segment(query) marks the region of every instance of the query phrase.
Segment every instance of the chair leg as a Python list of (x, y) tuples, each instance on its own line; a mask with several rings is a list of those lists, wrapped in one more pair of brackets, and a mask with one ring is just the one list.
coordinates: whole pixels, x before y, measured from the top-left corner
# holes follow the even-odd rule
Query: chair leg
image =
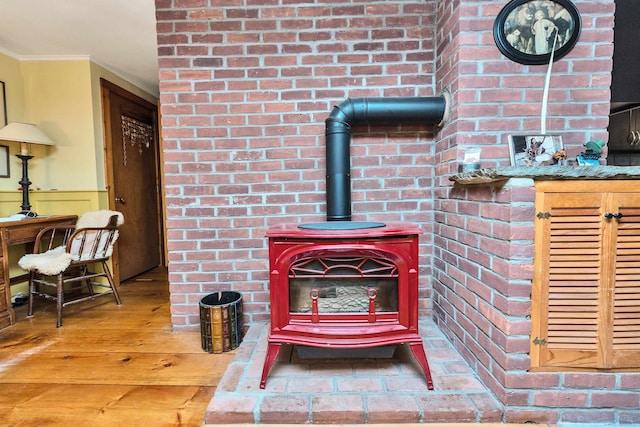
[(29, 287), (28, 306), (28, 310), (27, 317), (32, 317), (33, 315), (33, 309), (34, 295), (36, 287), (34, 280), (35, 272), (30, 270), (29, 275)]
[(56, 300), (57, 304), (57, 328), (62, 327), (62, 312), (64, 301), (64, 286), (63, 275), (61, 272), (57, 277), (57, 296)]
[[(94, 295), (94, 291), (91, 279), (85, 279), (84, 281), (86, 284), (89, 293), (92, 297)], [(88, 276), (88, 266), (84, 265), (81, 267), (82, 273), (80, 273), (84, 276)]]
[(109, 268), (105, 260), (101, 262), (104, 272), (113, 292), (117, 305), (122, 305), (118, 291), (114, 283), (114, 281)]

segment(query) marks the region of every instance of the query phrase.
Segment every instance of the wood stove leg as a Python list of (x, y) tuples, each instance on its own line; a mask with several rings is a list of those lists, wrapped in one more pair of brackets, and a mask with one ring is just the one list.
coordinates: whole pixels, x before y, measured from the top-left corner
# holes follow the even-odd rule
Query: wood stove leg
[(413, 343), (409, 343), (410, 347), (415, 359), (421, 367), (424, 373), (427, 383), (428, 390), (433, 390), (434, 388), (429, 366), (425, 352), (423, 346), (422, 342), (417, 342)]
[(260, 388), (263, 389), (266, 387), (266, 381), (268, 374), (278, 355), (281, 349), (282, 345), (281, 343), (269, 343), (264, 364), (263, 369), (262, 375), (260, 383)]

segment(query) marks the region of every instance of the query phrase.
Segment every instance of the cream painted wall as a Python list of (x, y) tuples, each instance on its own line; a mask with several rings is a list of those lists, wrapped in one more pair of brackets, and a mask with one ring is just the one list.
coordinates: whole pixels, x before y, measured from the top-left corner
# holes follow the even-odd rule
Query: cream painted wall
[[(106, 191), (97, 192), (93, 191), (41, 191), (30, 194), (30, 202), (34, 211), (41, 215), (66, 215), (71, 214), (80, 215), (85, 212), (92, 210), (98, 210), (107, 203), (107, 195)], [(8, 192), (0, 191), (0, 217), (5, 217), (14, 214), (20, 210), (20, 205), (22, 201), (21, 192), (13, 191)]]
[[(0, 81), (5, 82), (5, 100), (7, 111), (8, 121), (24, 121), (23, 113), (24, 107), (24, 86), (21, 71), (21, 62), (0, 52)], [(16, 166), (16, 162), (20, 163), (15, 156), (19, 149), (17, 144), (0, 141), (0, 145), (5, 145), (9, 146), (10, 156), (9, 155), (10, 178), (0, 178), (0, 190), (17, 190), (19, 186), (18, 182), (21, 171), (20, 166)]]
[[(57, 144), (53, 147), (41, 146), (30, 147), (35, 158), (29, 162), (29, 177), (32, 182), (30, 197), (31, 208), (40, 215), (74, 214), (80, 215), (86, 211), (109, 208), (106, 180), (100, 83), (101, 77), (152, 103), (157, 103), (157, 98), (87, 59), (49, 60), (20, 60), (3, 53), (0, 47), (0, 81), (5, 82), (8, 120), (35, 123)], [(10, 178), (0, 178), (0, 217), (6, 217), (19, 211), (22, 198), (18, 182), (21, 176), (21, 162), (15, 156), (20, 148), (18, 143), (0, 141), (0, 145), (8, 145), (10, 150)], [(10, 271), (12, 276), (23, 273), (16, 263), (23, 248), (17, 247), (10, 250)], [(12, 287), (12, 294), (26, 291), (25, 284)]]
[[(99, 179), (97, 175), (95, 131), (91, 85), (90, 60), (67, 60), (63, 61), (39, 60), (37, 61), (22, 61), (22, 75), (24, 83), (24, 97), (25, 101), (24, 118), (27, 122), (35, 123), (57, 144), (53, 147), (32, 145), (33, 158), (29, 163), (29, 174), (33, 190), (88, 190), (104, 188), (98, 186)], [(11, 169), (19, 173), (19, 163), (16, 158), (16, 168)]]
[(24, 93), (20, 66), (20, 62), (13, 58), (4, 54), (0, 51), (0, 80), (5, 83), (6, 98), (8, 121), (18, 121), (23, 120), (22, 113), (24, 108), (23, 91)]
[[(154, 104), (157, 98), (126, 81), (107, 69), (92, 62), (87, 58), (60, 60), (18, 60), (0, 52), (0, 80), (5, 82), (7, 90), (7, 108), (10, 121), (25, 121), (37, 124), (57, 144), (53, 147), (35, 145), (31, 147), (34, 158), (29, 163), (29, 175), (32, 191), (82, 191), (93, 190), (102, 191), (106, 189), (106, 181), (100, 79), (103, 78)], [(19, 143), (0, 142), (0, 144), (9, 145), (11, 178), (0, 178), (0, 191), (17, 190), (21, 172), (21, 163), (15, 156), (19, 149)]]

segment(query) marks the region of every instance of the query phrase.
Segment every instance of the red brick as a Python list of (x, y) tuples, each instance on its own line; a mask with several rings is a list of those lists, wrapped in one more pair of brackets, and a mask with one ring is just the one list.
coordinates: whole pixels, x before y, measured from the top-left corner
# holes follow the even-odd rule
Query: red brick
[(240, 396), (235, 395), (227, 397), (219, 397), (211, 401), (206, 410), (204, 418), (204, 423), (248, 423), (252, 424), (258, 421), (254, 419), (253, 408), (257, 405), (258, 397)]
[(374, 424), (392, 423), (400, 419), (405, 420), (402, 422), (420, 422), (420, 409), (414, 398), (407, 398), (403, 395), (397, 394), (381, 394), (379, 395), (369, 395), (365, 397), (365, 404), (368, 409), (367, 416), (367, 423)]
[(619, 423), (629, 425), (640, 425), (640, 411), (636, 410), (623, 411), (619, 411)]
[(559, 415), (556, 410), (548, 409), (539, 410), (519, 409), (514, 409), (506, 408), (505, 411), (504, 422), (510, 423), (533, 424), (556, 423), (559, 419)]
[(362, 395), (331, 394), (329, 395), (317, 395), (312, 398), (311, 407), (313, 415), (313, 423), (330, 424), (364, 424), (366, 419)]
[(378, 392), (383, 391), (383, 384), (380, 378), (345, 378), (337, 380), (337, 391), (342, 393), (347, 392)]
[(281, 394), (279, 395), (269, 395), (264, 397), (260, 405), (260, 423), (281, 423), (284, 421), (289, 424), (305, 424), (310, 422), (310, 399), (306, 396), (298, 396)]
[[(309, 377), (304, 375), (290, 379), (288, 388), (288, 392), (293, 393), (301, 393), (326, 392), (334, 389), (333, 383), (331, 378), (320, 376), (314, 376)], [(285, 368), (285, 369), (294, 367), (296, 365), (292, 364)]]
[(563, 385), (570, 388), (591, 389), (611, 389), (616, 387), (616, 374), (594, 373), (565, 373), (564, 378)]
[(454, 375), (448, 375), (442, 377), (436, 376), (434, 379), (434, 386), (438, 391), (453, 390), (477, 391), (484, 390), (485, 386), (476, 378), (465, 375), (458, 376)]
[(640, 407), (640, 394), (636, 392), (593, 392), (591, 396), (591, 406), (595, 408), (636, 408)]
[(423, 412), (424, 422), (430, 423), (461, 422), (472, 422), (476, 421), (475, 407), (465, 395), (434, 395), (420, 396), (418, 400)]
[(582, 423), (588, 424), (589, 423), (597, 423), (616, 424), (616, 411), (610, 410), (599, 410), (591, 408), (584, 410), (564, 410), (561, 417), (561, 421), (565, 422)]
[(620, 377), (621, 389), (640, 389), (640, 373), (621, 373)]
[(539, 389), (554, 388), (559, 386), (561, 376), (557, 373), (544, 373), (522, 372), (517, 373), (507, 373), (504, 384), (506, 388), (527, 389)]
[(467, 395), (477, 409), (479, 413), (477, 421), (481, 423), (498, 422), (502, 420), (503, 409), (501, 404), (489, 393), (479, 393), (473, 394), (474, 393)]
[(555, 391), (534, 391), (534, 398), (533, 402), (535, 406), (544, 407), (583, 407), (587, 406), (587, 401), (589, 397), (587, 393)]

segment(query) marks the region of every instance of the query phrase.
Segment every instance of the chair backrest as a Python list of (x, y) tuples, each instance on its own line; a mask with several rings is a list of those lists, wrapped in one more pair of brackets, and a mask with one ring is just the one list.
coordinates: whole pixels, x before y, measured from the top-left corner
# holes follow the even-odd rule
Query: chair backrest
[(117, 223), (118, 227), (124, 223), (124, 217), (122, 213), (117, 211), (110, 210), (106, 210), (102, 210), (90, 211), (86, 212), (80, 216), (76, 223), (76, 229), (85, 228), (90, 228), (103, 227), (107, 226), (110, 222), (113, 215), (117, 215), (118, 218)]
[[(96, 260), (109, 258), (112, 254), (113, 246), (119, 235), (117, 228), (119, 224), (123, 223), (123, 218), (121, 213), (113, 211), (94, 211), (84, 215), (79, 219), (75, 230), (67, 242), (66, 251), (74, 256), (74, 261), (79, 261)], [(108, 213), (112, 212), (111, 216), (105, 217), (104, 212)], [(84, 217), (90, 213), (90, 218)]]

